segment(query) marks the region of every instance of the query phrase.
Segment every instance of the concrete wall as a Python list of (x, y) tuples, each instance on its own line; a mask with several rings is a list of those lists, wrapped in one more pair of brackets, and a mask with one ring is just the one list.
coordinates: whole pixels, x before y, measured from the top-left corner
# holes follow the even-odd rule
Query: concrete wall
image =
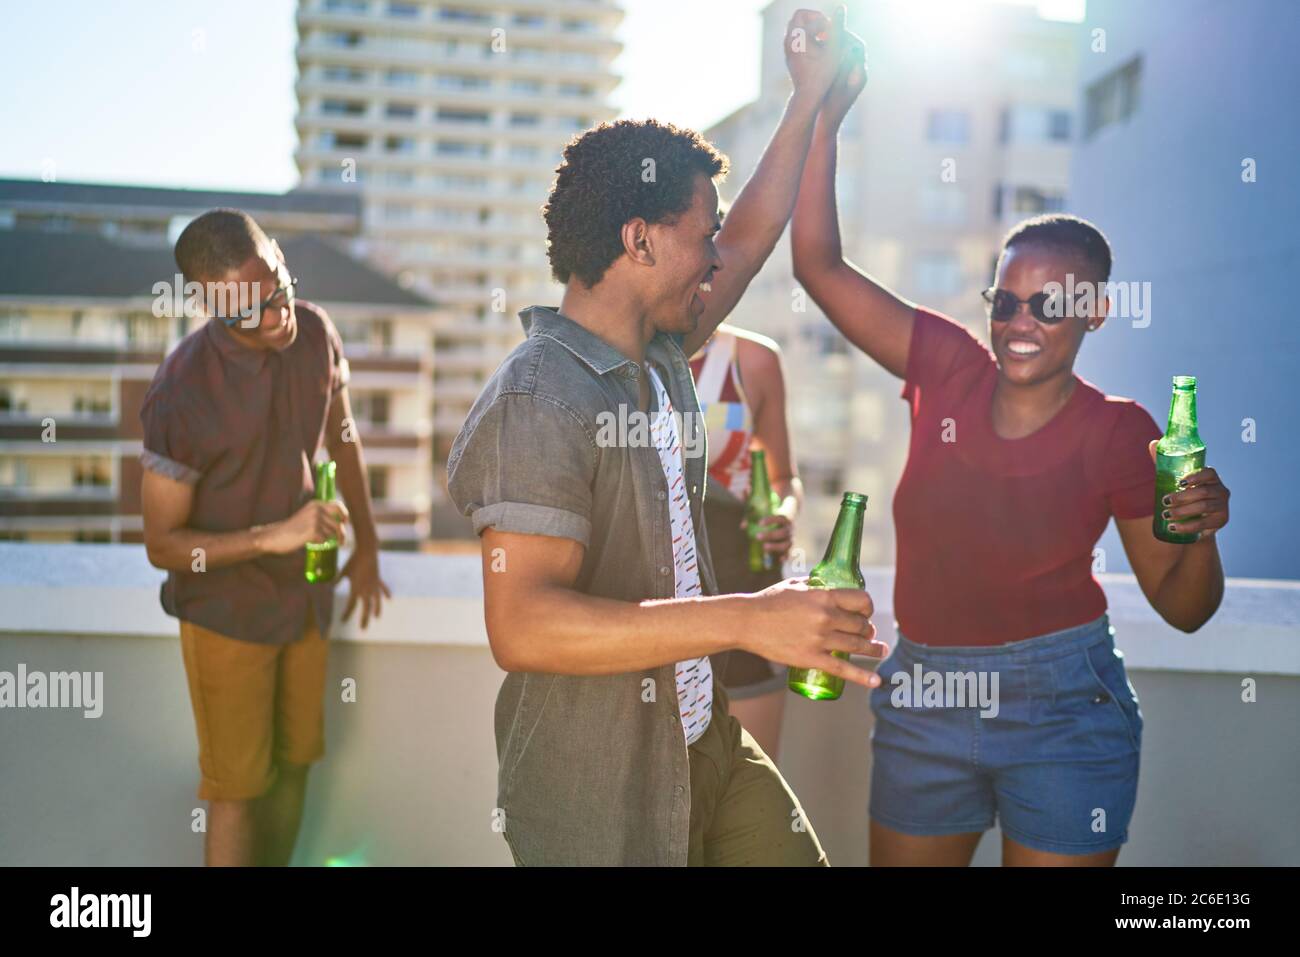
[[(137, 546), (0, 545), (0, 671), (103, 671), (105, 707), (98, 720), (59, 710), (0, 710), (0, 865), (200, 864), (203, 837), (190, 829), (198, 776), (193, 723), (174, 624), (156, 606), (157, 577)], [(367, 635), (346, 626), (331, 649), (327, 705), (327, 756), (313, 773), (296, 864), (510, 865), (509, 852), (492, 827), (496, 769), (491, 712), (501, 676), (485, 643), (476, 557), (384, 554), (384, 573), (396, 597)], [(1220, 615), (1196, 636), (1181, 635), (1154, 619), (1131, 577), (1105, 577), (1112, 615), (1145, 716), (1143, 766), (1136, 814), (1121, 864), (1299, 865), (1300, 752), (1295, 741), (1300, 698), (1300, 583), (1232, 581)], [(866, 864), (871, 719), (864, 690), (852, 688), (836, 703), (789, 700), (780, 763), (835, 865)], [(882, 638), (893, 643), (890, 569), (866, 570)], [(979, 848), (976, 864), (997, 864), (999, 838), (990, 831)], [(1256, 678), (1258, 702), (1241, 702), (1242, 678)], [(356, 679), (357, 701), (344, 704), (339, 693), (344, 678)]]

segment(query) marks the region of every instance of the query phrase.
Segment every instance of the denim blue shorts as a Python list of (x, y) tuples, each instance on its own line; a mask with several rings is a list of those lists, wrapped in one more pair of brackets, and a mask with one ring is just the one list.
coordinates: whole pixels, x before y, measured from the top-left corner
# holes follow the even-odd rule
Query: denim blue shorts
[(902, 637), (878, 670), (883, 684), (869, 693), (874, 718), (870, 816), (882, 825), (907, 834), (931, 836), (984, 831), (999, 821), (1004, 834), (1026, 847), (1061, 854), (1088, 854), (1123, 845), (1136, 800), (1143, 718), (1106, 615), (1089, 623), (1005, 645), (984, 647), (921, 646)]

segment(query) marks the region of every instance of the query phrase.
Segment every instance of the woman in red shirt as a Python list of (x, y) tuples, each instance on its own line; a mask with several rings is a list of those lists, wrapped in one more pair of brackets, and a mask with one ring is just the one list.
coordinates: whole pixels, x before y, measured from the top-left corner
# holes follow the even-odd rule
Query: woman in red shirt
[(1200, 533), (1194, 545), (1166, 544), (1153, 536), (1154, 442), (1163, 432), (1137, 402), (1106, 395), (1072, 371), (1084, 337), (1101, 328), (1110, 304), (1100, 295), (1087, 316), (1047, 300), (1048, 284), (1106, 283), (1111, 265), (1110, 247), (1095, 226), (1072, 216), (1047, 216), (1021, 223), (1004, 240), (993, 288), (987, 291), (991, 352), (956, 322), (907, 302), (850, 265), (842, 256), (834, 192), (837, 131), (866, 78), (860, 47), (823, 104), (791, 228), (795, 275), (847, 339), (901, 379), (913, 422), (909, 455), (894, 501), (897, 542), (895, 610), (900, 636), (874, 691), (871, 863), (968, 865), (983, 831), (1001, 821), (1004, 865), (1111, 865), (1117, 858), (1135, 802), (1142, 718), (1105, 614), (1106, 598), (1092, 574), (1093, 547), (1113, 516), (1138, 583), (1155, 610), (1177, 629), (1194, 632), (1212, 616), (1221, 600), (1224, 576), (1213, 534), (1228, 521), (1228, 492), (1212, 468), (1199, 471), (1163, 503), (1182, 532)]

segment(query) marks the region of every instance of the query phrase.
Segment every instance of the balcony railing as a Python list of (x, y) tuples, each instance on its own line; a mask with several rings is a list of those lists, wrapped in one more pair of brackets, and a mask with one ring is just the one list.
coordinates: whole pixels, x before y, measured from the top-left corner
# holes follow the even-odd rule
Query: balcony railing
[[(175, 624), (157, 604), (161, 573), (148, 565), (141, 546), (0, 544), (0, 672), (102, 672), (103, 715), (45, 708), (0, 711), (0, 806), (5, 809), (0, 865), (198, 864), (203, 840), (189, 829), (197, 782), (196, 743)], [(497, 794), (492, 705), (502, 676), (491, 657), (484, 627), (479, 558), (472, 549), (456, 555), (382, 554), (381, 571), (394, 596), (365, 633), (348, 623), (334, 635), (326, 694), (327, 755), (313, 774), (296, 864), (318, 864), (335, 857), (368, 864), (510, 864), (510, 854), (491, 824)], [(1158, 620), (1130, 576), (1103, 576), (1113, 623), (1146, 719), (1137, 809), (1120, 864), (1300, 865), (1300, 831), (1294, 824), (1300, 793), (1295, 734), (1300, 695), (1300, 582), (1230, 580), (1219, 614), (1195, 635), (1180, 634)], [(853, 686), (838, 703), (788, 699), (778, 763), (807, 810), (833, 864), (866, 863), (871, 716), (864, 691)], [(881, 638), (892, 645), (892, 568), (864, 569)], [(996, 864), (999, 841), (994, 833), (983, 838), (975, 864)], [(356, 680), (356, 701), (343, 701), (338, 690), (345, 678)]]

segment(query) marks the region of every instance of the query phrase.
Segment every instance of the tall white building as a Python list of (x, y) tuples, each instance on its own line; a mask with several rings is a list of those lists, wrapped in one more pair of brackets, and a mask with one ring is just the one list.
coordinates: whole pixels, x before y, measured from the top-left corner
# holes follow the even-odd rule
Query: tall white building
[(540, 213), (564, 145), (576, 133), (615, 114), (606, 101), (617, 80), (610, 66), (621, 47), (612, 35), (623, 14), (620, 5), (609, 0), (404, 0), (301, 0), (298, 11), (298, 162), (304, 187), (360, 191), (363, 198), (362, 253), (382, 268), (434, 299), (440, 305), (435, 322), (434, 455), (441, 463), (485, 379), (523, 334), (515, 313), (529, 303), (558, 303), (560, 288), (552, 283), (545, 253), (545, 228)]
[[(841, 132), (838, 181), (840, 222), (846, 256), (901, 295), (956, 318), (984, 337), (986, 322), (979, 291), (989, 285), (1001, 237), (1011, 225), (1030, 214), (1063, 209), (1075, 126), (1079, 24), (1041, 19), (1033, 8), (1000, 3), (933, 4), (922, 0), (849, 0), (848, 24), (868, 45), (868, 84)], [(844, 489), (869, 495), (862, 562), (893, 562), (892, 495), (905, 458), (909, 427), (898, 381), (848, 345), (793, 280), (787, 233), (731, 319), (775, 338), (784, 348), (791, 429), (809, 499), (799, 535), (810, 562), (818, 559)], [(790, 88), (781, 48), (786, 24), (801, 0), (775, 0), (764, 9), (760, 97), (704, 133), (731, 157), (734, 172), (722, 191), (728, 199), (744, 183), (777, 123)]]

